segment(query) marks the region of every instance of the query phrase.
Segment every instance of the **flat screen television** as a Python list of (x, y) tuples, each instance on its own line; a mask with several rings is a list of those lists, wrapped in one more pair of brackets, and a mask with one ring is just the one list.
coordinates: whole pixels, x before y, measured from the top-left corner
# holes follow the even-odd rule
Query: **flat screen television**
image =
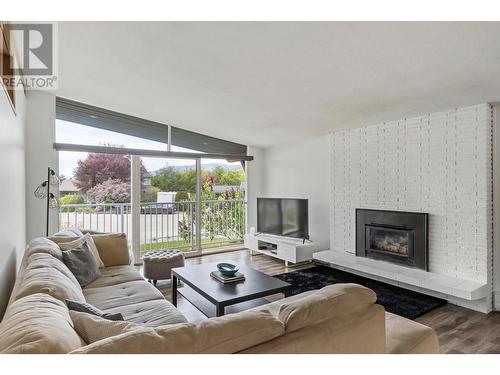
[(309, 239), (308, 224), (308, 199), (278, 198), (257, 198), (257, 232), (262, 233), (304, 239)]

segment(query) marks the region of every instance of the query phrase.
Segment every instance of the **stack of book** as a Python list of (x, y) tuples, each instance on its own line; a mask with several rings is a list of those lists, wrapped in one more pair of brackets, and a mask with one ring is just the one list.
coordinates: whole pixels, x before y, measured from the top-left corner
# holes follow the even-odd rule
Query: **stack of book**
[(225, 283), (230, 283), (237, 282), (245, 280), (245, 276), (242, 273), (238, 272), (233, 276), (226, 276), (222, 275), (219, 271), (212, 271), (210, 274), (213, 278), (222, 283), (227, 284)]

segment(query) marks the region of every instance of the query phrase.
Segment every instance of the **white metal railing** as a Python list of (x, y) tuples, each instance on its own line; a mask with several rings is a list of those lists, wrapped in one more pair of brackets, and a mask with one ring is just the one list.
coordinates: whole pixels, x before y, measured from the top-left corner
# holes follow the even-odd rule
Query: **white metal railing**
[[(199, 246), (196, 242), (195, 202), (191, 201), (186, 202), (164, 203), (140, 203), (140, 242), (141, 252), (154, 249), (169, 248), (176, 248), (188, 251), (194, 250)], [(213, 247), (231, 243), (240, 243), (243, 239), (245, 228), (245, 202), (241, 199), (234, 200), (212, 200), (200, 202), (201, 234), (201, 248)], [(132, 219), (131, 204), (125, 203), (110, 203), (108, 204), (73, 204), (61, 205), (59, 212), (59, 221), (60, 229), (74, 227), (101, 232), (125, 232), (130, 239), (130, 233), (132, 229)]]

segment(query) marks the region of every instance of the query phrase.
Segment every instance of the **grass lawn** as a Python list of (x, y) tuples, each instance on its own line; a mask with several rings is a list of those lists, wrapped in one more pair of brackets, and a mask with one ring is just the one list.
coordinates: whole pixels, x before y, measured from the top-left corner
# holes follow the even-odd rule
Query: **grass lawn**
[[(141, 244), (140, 251), (142, 253), (153, 250), (168, 249), (177, 249), (181, 251), (191, 251), (191, 245), (190, 241), (184, 240), (169, 240), (171, 241), (157, 242), (158, 243)], [(229, 245), (230, 244), (240, 243), (243, 241), (235, 241), (216, 239), (202, 239), (202, 247), (206, 248)]]

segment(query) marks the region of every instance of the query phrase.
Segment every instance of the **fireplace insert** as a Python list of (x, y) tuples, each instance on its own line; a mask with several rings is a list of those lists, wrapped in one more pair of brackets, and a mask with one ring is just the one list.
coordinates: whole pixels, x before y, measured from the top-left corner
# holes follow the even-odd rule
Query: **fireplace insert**
[(422, 213), (365, 209), (356, 209), (356, 255), (361, 256), (384, 260), (420, 269), (427, 270), (427, 263), (428, 241), (427, 237), (428, 227), (428, 214)]

